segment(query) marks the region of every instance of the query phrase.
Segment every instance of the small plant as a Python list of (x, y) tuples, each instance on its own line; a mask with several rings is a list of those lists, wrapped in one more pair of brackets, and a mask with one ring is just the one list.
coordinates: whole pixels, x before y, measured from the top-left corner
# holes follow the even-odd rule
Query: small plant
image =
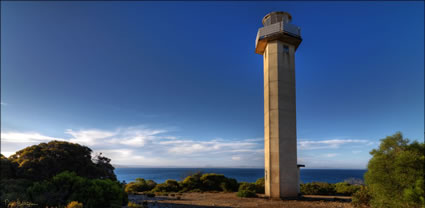
[(156, 192), (176, 192), (180, 191), (181, 188), (179, 184), (176, 180), (168, 180), (161, 184), (156, 185), (156, 187), (151, 191)]
[(7, 204), (7, 208), (27, 208), (35, 206), (36, 206), (38, 205), (30, 202), (17, 200), (17, 201), (8, 202), (4, 202)]
[(79, 201), (73, 201), (69, 203), (68, 204), (66, 207), (67, 208), (83, 208), (83, 204), (78, 202)]
[(354, 193), (352, 198), (352, 202), (351, 202), (354, 207), (369, 207), (371, 198), (371, 195), (369, 190), (367, 186), (361, 186), (359, 190), (355, 193)]
[(255, 184), (253, 183), (248, 183), (244, 182), (240, 184), (239, 189), (237, 193), (237, 196), (240, 197), (256, 197), (256, 190), (257, 188)]
[(307, 195), (334, 195), (336, 192), (335, 188), (335, 184), (331, 184), (322, 182), (311, 182), (313, 183), (301, 184), (300, 186), (300, 190), (302, 194)]
[(265, 190), (265, 183), (264, 176), (263, 178), (259, 178), (255, 183), (256, 187), (256, 193), (264, 194)]
[(133, 202), (128, 202), (127, 207), (134, 208), (142, 208), (142, 206)]
[(336, 194), (341, 195), (347, 196), (351, 196), (356, 192), (359, 190), (360, 190), (361, 186), (359, 185), (352, 185), (348, 183), (345, 182), (335, 183), (335, 188)]

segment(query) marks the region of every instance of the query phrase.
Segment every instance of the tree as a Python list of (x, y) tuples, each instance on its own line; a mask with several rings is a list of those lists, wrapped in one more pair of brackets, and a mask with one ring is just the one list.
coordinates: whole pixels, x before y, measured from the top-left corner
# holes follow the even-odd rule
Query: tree
[(76, 173), (77, 175), (93, 179), (107, 179), (116, 180), (116, 176), (113, 171), (114, 169), (108, 158), (98, 155), (93, 158), (91, 157), (92, 151), (90, 148), (78, 144), (61, 141), (52, 141), (48, 143), (43, 143), (25, 148), (8, 157), (14, 167), (16, 177), (21, 178), (25, 178), (37, 181), (48, 179), (64, 171), (71, 171)]
[(0, 178), (3, 179), (13, 178), (15, 174), (14, 173), (12, 164), (10, 160), (3, 155), (1, 153), (0, 155), (1, 164), (0, 169)]
[(370, 153), (372, 156), (368, 164), (368, 170), (365, 175), (365, 181), (370, 190), (371, 198), (370, 203), (372, 207), (424, 207), (424, 185), (423, 181), (424, 175), (424, 158), (425, 148), (424, 143), (415, 142), (409, 143), (409, 139), (404, 139), (402, 133), (399, 132), (382, 140), (378, 149), (373, 149)]

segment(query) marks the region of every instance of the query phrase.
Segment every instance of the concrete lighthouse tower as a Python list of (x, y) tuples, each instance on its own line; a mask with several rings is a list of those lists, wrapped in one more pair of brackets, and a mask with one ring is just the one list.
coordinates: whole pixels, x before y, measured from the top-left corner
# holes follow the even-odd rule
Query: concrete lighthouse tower
[(265, 195), (274, 198), (286, 198), (297, 197), (299, 192), (299, 168), (297, 164), (296, 104), (295, 79), (295, 52), (302, 40), (300, 34), (300, 28), (290, 23), (292, 18), (290, 14), (286, 12), (271, 12), (264, 17), (262, 21), (264, 27), (259, 29), (256, 40), (256, 53), (263, 55), (264, 63), (264, 115), (265, 121), (264, 125), (265, 135)]

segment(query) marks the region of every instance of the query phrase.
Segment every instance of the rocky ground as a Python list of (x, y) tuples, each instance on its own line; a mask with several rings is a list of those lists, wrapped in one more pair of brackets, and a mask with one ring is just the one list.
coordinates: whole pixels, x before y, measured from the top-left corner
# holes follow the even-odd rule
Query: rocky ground
[(185, 193), (181, 194), (168, 194), (168, 196), (161, 196), (149, 197), (145, 195), (129, 195), (129, 201), (142, 205), (142, 207), (157, 208), (202, 208), (219, 207), (223, 208), (238, 207), (244, 207), (249, 208), (253, 207), (282, 208), (338, 208), (349, 208), (353, 207), (350, 205), (351, 197), (316, 196), (305, 196), (297, 200), (272, 200), (265, 198), (261, 195), (257, 198), (241, 198), (236, 196), (236, 193)]

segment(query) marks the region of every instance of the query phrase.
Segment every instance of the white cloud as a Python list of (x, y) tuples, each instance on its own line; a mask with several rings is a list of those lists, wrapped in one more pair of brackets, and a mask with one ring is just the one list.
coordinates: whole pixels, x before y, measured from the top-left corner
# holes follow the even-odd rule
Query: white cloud
[(237, 156), (233, 156), (232, 159), (233, 160), (237, 161), (241, 160), (241, 157)]
[(357, 154), (363, 152), (360, 150), (353, 150), (352, 152), (353, 154)]
[(25, 144), (31, 143), (44, 142), (54, 140), (63, 140), (65, 139), (46, 136), (36, 132), (1, 132), (1, 138), (2, 142), (15, 143), (27, 143)]
[(36, 132), (1, 132), (1, 153), (6, 156), (9, 156), (13, 154), (17, 151), (29, 146), (37, 144), (44, 142), (48, 142), (52, 140), (58, 140), (62, 141), (66, 139), (60, 138), (47, 136)]
[(315, 141), (309, 140), (311, 141), (306, 140), (300, 141), (298, 143), (298, 148), (301, 150), (305, 150), (324, 149), (334, 149), (338, 148), (342, 145), (352, 143), (365, 143), (369, 142), (366, 140), (362, 140), (342, 139), (333, 139), (331, 140), (327, 140)]
[[(136, 127), (118, 128), (111, 130), (89, 129), (79, 129), (81, 130), (68, 129), (64, 131), (65, 138), (56, 138), (48, 136), (35, 132), (26, 133), (18, 132), (12, 132), (2, 133), (2, 152), (6, 152), (11, 154), (18, 150), (22, 149), (30, 144), (37, 144), (41, 142), (47, 142), (55, 139), (60, 140), (64, 140), (88, 146), (96, 153), (102, 152), (103, 155), (111, 159), (113, 164), (134, 165), (165, 166), (185, 166), (200, 167), (208, 165), (213, 166), (222, 166), (233, 167), (241, 165), (261, 166), (263, 163), (263, 143), (258, 139), (223, 140), (225, 139), (202, 140), (182, 139), (178, 136), (172, 135), (165, 135), (168, 131), (164, 129), (152, 129), (141, 126)], [(240, 160), (244, 157), (244, 161)], [(256, 161), (254, 165), (252, 161)]]
[(340, 154), (334, 153), (329, 153), (322, 156), (327, 157), (329, 158), (338, 156)]

